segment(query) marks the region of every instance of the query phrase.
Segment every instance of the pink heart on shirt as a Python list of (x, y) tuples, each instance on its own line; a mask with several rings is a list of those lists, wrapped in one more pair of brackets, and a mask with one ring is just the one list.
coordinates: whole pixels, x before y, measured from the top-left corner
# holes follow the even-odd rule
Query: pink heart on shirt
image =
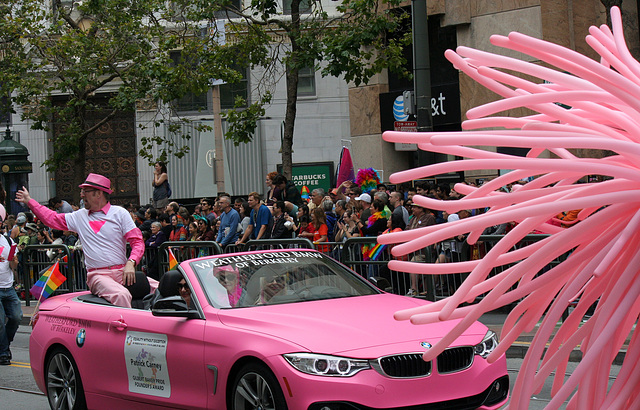
[(89, 223), (91, 227), (94, 231), (97, 234), (105, 223), (107, 221), (89, 221)]

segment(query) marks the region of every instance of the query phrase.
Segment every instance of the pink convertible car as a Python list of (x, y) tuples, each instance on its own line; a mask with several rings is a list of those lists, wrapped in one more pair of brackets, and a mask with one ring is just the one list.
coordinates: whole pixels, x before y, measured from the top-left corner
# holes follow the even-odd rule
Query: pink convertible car
[[(177, 270), (165, 272), (155, 296), (134, 302), (134, 308), (116, 307), (86, 292), (55, 296), (42, 303), (30, 340), (30, 357), (34, 378), (54, 409), (131, 409), (150, 408), (205, 409), (281, 409), (306, 410), (371, 409), (495, 409), (507, 402), (509, 385), (505, 356), (491, 365), (485, 359), (497, 344), (496, 335), (478, 322), (435, 360), (426, 363), (421, 356), (457, 322), (418, 326), (393, 320), (393, 312), (430, 302), (384, 293), (338, 262), (312, 250), (291, 249), (220, 255), (184, 261)], [(140, 278), (131, 294), (143, 296), (147, 283)]]

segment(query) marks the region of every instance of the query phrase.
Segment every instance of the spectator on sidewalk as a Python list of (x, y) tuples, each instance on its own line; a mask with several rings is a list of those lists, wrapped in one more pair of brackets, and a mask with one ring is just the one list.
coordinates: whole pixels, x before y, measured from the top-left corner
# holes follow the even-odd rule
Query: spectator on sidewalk
[(202, 216), (206, 217), (209, 221), (209, 226), (214, 226), (217, 215), (213, 212), (214, 206), (214, 204), (212, 200), (208, 198), (203, 198), (200, 203), (201, 207), (201, 216)]
[(166, 164), (162, 161), (157, 161), (154, 166), (154, 171), (153, 175), (154, 177), (152, 184), (153, 188), (152, 201), (153, 199), (152, 206), (159, 212), (163, 212), (169, 201), (169, 184)]
[(289, 202), (299, 207), (299, 206), (303, 205), (303, 202), (300, 191), (295, 185), (293, 181), (289, 181), (284, 175), (278, 174), (274, 180), (274, 184), (280, 191), (280, 199), (286, 202)]
[(17, 238), (21, 235), (21, 231), (26, 228), (27, 218), (25, 214), (21, 212), (22, 213), (18, 213), (15, 223), (15, 224), (11, 230), (11, 231), (10, 235), (13, 240), (17, 242)]
[(372, 200), (369, 194), (364, 193), (355, 198), (357, 205), (360, 210), (360, 219), (363, 225), (367, 225), (366, 224), (368, 220), (371, 215), (371, 208), (370, 210)]
[(209, 220), (206, 218), (201, 218), (197, 220), (198, 230), (198, 241), (215, 241), (215, 235), (211, 227)]
[(169, 236), (169, 241), (186, 241), (188, 234), (186, 227), (185, 229), (183, 218), (177, 214), (172, 214), (171, 217), (171, 223), (172, 229)]
[(285, 201), (276, 201), (272, 208), (273, 218), (270, 231), (270, 239), (287, 239), (292, 238), (294, 224), (290, 215), (285, 212)]
[(403, 197), (401, 193), (394, 190), (389, 196), (389, 204), (391, 205), (393, 214), (397, 214), (401, 216), (406, 226), (409, 222), (409, 214), (408, 210), (404, 206), (404, 201)]
[(236, 208), (239, 214), (240, 218), (240, 225), (239, 236), (242, 237), (246, 231), (250, 222), (250, 217), (251, 209), (247, 201), (241, 201)]
[(161, 225), (161, 229), (164, 234), (166, 240), (169, 240), (170, 236), (174, 229), (172, 225), (170, 216), (169, 215), (165, 213), (161, 213), (158, 217), (158, 221)]
[(223, 247), (229, 244), (235, 243), (237, 241), (239, 234), (238, 228), (240, 221), (240, 214), (231, 206), (231, 198), (227, 196), (221, 196), (218, 201), (218, 203), (222, 212), (220, 220), (220, 227), (217, 236), (216, 241)]
[[(51, 233), (53, 241), (50, 243), (53, 245), (63, 245), (64, 243), (64, 231), (60, 230), (54, 229)], [(59, 255), (61, 251), (59, 250), (50, 249), (46, 252), (49, 259), (53, 260)]]
[(326, 222), (328, 229), (328, 237), (327, 242), (334, 242), (335, 238), (335, 234), (334, 230), (337, 219), (337, 215), (333, 211), (334, 203), (330, 200), (326, 200), (322, 202), (322, 206), (325, 213)]
[(146, 247), (147, 265), (147, 275), (159, 281), (158, 254), (158, 247), (167, 240), (166, 236), (162, 230), (162, 226), (160, 222), (157, 221), (152, 223), (151, 228), (151, 236), (145, 242)]
[[(22, 319), (22, 310), (21, 303), (14, 288), (14, 271), (18, 265), (18, 255), (16, 253), (11, 260), (7, 260), (13, 241), (3, 228), (0, 237), (0, 246), (2, 249), (0, 252), (0, 365), (11, 365), (12, 354), (10, 350), (10, 345), (13, 340)], [(6, 218), (6, 211), (4, 207), (1, 203), (4, 203), (6, 194), (0, 183), (0, 223), (3, 223)]]
[(144, 210), (144, 219), (142, 223), (138, 228), (142, 231), (151, 231), (151, 227), (152, 223), (158, 221), (157, 219), (158, 215), (156, 208), (152, 206), (149, 207)]
[(379, 236), (387, 227), (387, 221), (390, 214), (385, 213), (385, 206), (382, 201), (376, 199), (373, 202), (371, 207), (372, 211), (371, 215), (368, 219), (366, 225), (359, 221), (358, 226), (364, 236)]
[(260, 194), (253, 192), (248, 195), (248, 203), (251, 208), (250, 221), (248, 226), (241, 239), (236, 242), (238, 244), (244, 243), (250, 239), (269, 239), (269, 233), (268, 228), (272, 218), (269, 208), (262, 203)]
[(265, 200), (265, 204), (268, 206), (272, 206), (274, 202), (280, 198), (281, 192), (277, 185), (275, 183), (275, 179), (278, 173), (274, 171), (267, 174), (266, 176), (265, 183), (267, 187), (267, 192)]
[(322, 202), (324, 201), (325, 193), (324, 189), (320, 188), (315, 188), (317, 189), (312, 190), (310, 197), (311, 200), (308, 205), (310, 211), (317, 207), (321, 207)]
[(54, 197), (49, 200), (49, 207), (54, 210), (58, 213), (68, 213), (73, 212), (73, 208), (71, 206), (68, 202), (57, 197)]

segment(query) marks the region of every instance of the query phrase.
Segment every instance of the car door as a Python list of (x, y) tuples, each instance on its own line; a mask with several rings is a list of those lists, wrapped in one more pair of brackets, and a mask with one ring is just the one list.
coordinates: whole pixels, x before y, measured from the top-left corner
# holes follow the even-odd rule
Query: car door
[(157, 405), (181, 408), (206, 408), (207, 397), (203, 351), (203, 338), (206, 321), (202, 319), (190, 319), (175, 317), (155, 317), (150, 311), (122, 308), (113, 312), (108, 319), (107, 343), (109, 351), (107, 356), (111, 362), (110, 366), (117, 381), (116, 390), (118, 397)]

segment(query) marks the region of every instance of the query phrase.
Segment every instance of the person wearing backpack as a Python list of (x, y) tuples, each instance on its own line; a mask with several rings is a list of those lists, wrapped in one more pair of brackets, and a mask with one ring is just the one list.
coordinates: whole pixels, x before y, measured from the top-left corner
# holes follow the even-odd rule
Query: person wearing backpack
[(152, 183), (153, 187), (152, 206), (158, 210), (158, 212), (163, 212), (166, 206), (168, 205), (171, 194), (171, 190), (168, 179), (166, 164), (162, 161), (157, 161), (154, 166), (154, 179)]

